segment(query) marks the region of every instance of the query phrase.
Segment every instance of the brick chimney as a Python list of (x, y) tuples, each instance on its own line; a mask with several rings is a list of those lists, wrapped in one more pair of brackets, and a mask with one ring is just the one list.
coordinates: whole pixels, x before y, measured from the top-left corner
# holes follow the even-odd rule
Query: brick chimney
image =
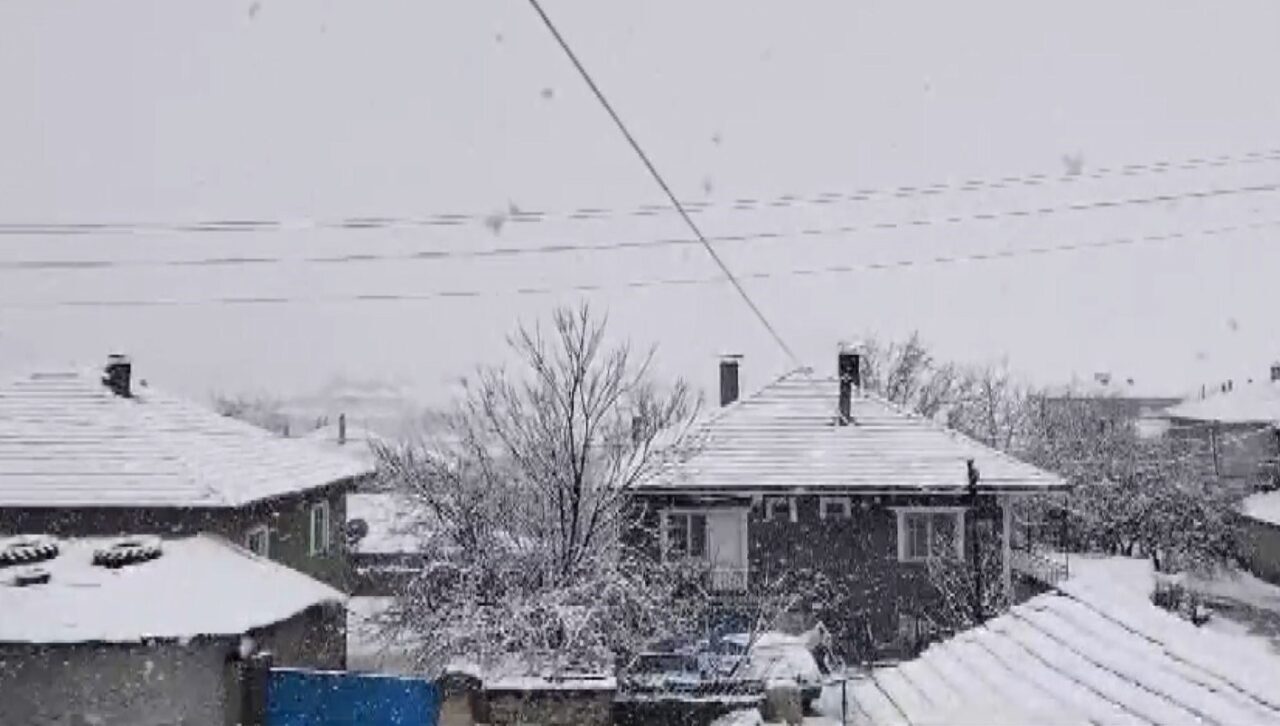
[(125, 398), (131, 398), (131, 362), (128, 356), (121, 354), (110, 354), (104, 368), (102, 382), (106, 386), (116, 395)]
[(840, 425), (848, 425), (852, 420), (851, 407), (854, 390), (861, 388), (861, 347), (854, 345), (841, 344), (838, 355), (839, 401), (839, 409), (838, 421)]
[(1273, 383), (1280, 382), (1280, 360), (1271, 365), (1270, 372), (1270, 379)]
[(720, 406), (727, 406), (737, 401), (740, 393), (740, 383), (739, 379), (740, 363), (742, 356), (737, 354), (727, 354), (721, 356), (719, 367), (719, 378)]
[(337, 441), (339, 445), (345, 445), (347, 440), (347, 423), (345, 413), (340, 413), (338, 417), (338, 428)]

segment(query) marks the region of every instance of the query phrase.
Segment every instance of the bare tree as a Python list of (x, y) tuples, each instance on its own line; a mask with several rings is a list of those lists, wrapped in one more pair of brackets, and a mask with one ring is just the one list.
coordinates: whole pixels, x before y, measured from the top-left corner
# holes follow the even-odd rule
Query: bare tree
[(863, 384), (891, 401), (931, 418), (938, 416), (963, 398), (964, 380), (961, 369), (955, 364), (936, 360), (918, 333), (914, 332), (905, 341), (884, 343), (872, 338), (864, 344), (863, 373)]
[(997, 449), (1012, 450), (1024, 433), (1026, 392), (1005, 365), (967, 366), (938, 360), (918, 333), (913, 332), (906, 340), (881, 343), (873, 338), (864, 345), (863, 381), (865, 385), (889, 400), (929, 418), (938, 420)]
[(555, 668), (574, 660), (597, 662), (669, 627), (669, 620), (682, 615), (674, 595), (680, 579), (628, 547), (623, 535), (632, 522), (631, 490), (680, 442), (697, 406), (683, 381), (663, 390), (651, 380), (652, 351), (637, 357), (627, 345), (607, 346), (604, 324), (585, 307), (555, 310), (550, 328), (521, 326), (508, 340), (519, 367), (480, 369), (438, 435), (405, 446), (377, 446), (383, 475), (412, 497), (421, 510), (430, 569), (399, 597), (399, 623), (424, 634), (423, 664), (434, 669), (459, 656), (491, 664), (512, 656), (547, 659), (540, 667)]
[(947, 424), (995, 449), (1008, 452), (1020, 446), (1027, 429), (1028, 406), (1026, 389), (1016, 381), (1006, 366), (1002, 364), (970, 369), (964, 372), (958, 388), (957, 400), (948, 412)]
[(1142, 438), (1134, 427), (1109, 415), (1101, 402), (1080, 399), (1050, 401), (1037, 397), (1028, 408), (1029, 432), (1021, 452), (1029, 461), (1064, 476), (1074, 487), (1065, 505), (1055, 500), (1040, 502), (1041, 508), (1063, 512), (1069, 549), (1150, 557), (1159, 571), (1207, 568), (1226, 563), (1235, 555), (1231, 524), (1235, 504), (1244, 492), (1205, 473), (1198, 442), (1166, 438)]

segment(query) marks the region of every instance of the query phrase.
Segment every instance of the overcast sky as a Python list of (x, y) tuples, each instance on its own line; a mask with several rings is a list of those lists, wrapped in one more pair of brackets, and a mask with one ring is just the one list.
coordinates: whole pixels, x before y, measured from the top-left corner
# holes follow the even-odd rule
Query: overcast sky
[[(590, 209), (627, 210), (665, 200), (523, 0), (472, 2), (69, 2), (0, 3), (0, 223), (191, 222), (213, 219), (293, 220), (301, 229), (267, 232), (0, 236), (0, 368), (100, 362), (110, 350), (128, 351), (155, 384), (196, 395), (215, 390), (307, 391), (337, 376), (401, 380), (434, 401), (476, 363), (501, 360), (503, 336), (518, 319), (535, 319), (582, 293), (514, 294), (517, 289), (600, 285), (588, 298), (611, 314), (613, 335), (659, 345), (662, 372), (710, 386), (719, 352), (744, 353), (744, 386), (754, 387), (791, 366), (726, 283), (627, 288), (637, 280), (716, 277), (707, 253), (693, 245), (479, 258), (456, 255), (474, 250), (639, 242), (688, 236), (673, 215), (608, 214), (604, 218), (374, 230), (306, 229), (311, 220)], [(1270, 0), (1217, 2), (948, 3), (546, 0), (547, 8), (681, 198), (712, 203), (697, 219), (711, 236), (784, 235), (718, 243), (725, 258), (800, 358), (824, 372), (834, 369), (837, 341), (868, 333), (897, 337), (917, 328), (945, 356), (971, 361), (1002, 359), (1031, 380), (1048, 383), (1103, 370), (1155, 387), (1186, 389), (1207, 380), (1261, 375), (1280, 354), (1280, 227), (1266, 226), (1207, 236), (1197, 232), (1280, 220), (1280, 156), (1248, 156), (1280, 149), (1280, 5)], [(743, 209), (732, 201), (952, 183), (945, 193)], [(1172, 233), (1168, 241), (957, 263), (935, 259)], [(1226, 161), (1155, 173), (1107, 174), (1121, 165), (1227, 157)], [(401, 257), (428, 250), (454, 251), (452, 258), (314, 263), (304, 259), (365, 254)], [(1047, 183), (954, 191), (962, 181), (1045, 174)], [(16, 269), (13, 262), (92, 259), (115, 264), (93, 269)], [(280, 257), (275, 263), (180, 267), (155, 262), (230, 257)], [(85, 300), (168, 300), (183, 304), (157, 307), (60, 307)], [(212, 304), (211, 299), (248, 296), (290, 297), (284, 305)], [(342, 301), (368, 294), (424, 296), (416, 301)], [(850, 271), (806, 276), (787, 271), (841, 266)], [(1065, 156), (1083, 173), (1064, 183)], [(864, 266), (906, 260), (918, 265), (863, 270)], [(443, 291), (477, 292), (477, 296), (434, 298)]]

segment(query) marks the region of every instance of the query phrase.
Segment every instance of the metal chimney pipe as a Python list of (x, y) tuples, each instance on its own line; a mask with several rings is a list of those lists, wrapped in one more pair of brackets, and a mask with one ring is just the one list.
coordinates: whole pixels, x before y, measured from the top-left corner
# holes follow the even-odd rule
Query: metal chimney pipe
[(131, 362), (128, 356), (121, 354), (110, 354), (105, 368), (102, 383), (116, 395), (125, 398), (131, 397)]
[(726, 406), (738, 401), (740, 393), (740, 379), (739, 381), (741, 355), (735, 354), (727, 354), (720, 357), (719, 376), (720, 406)]
[(861, 388), (861, 354), (858, 348), (854, 346), (841, 345), (838, 355), (839, 400), (839, 412), (838, 421), (840, 425), (847, 425), (852, 421), (851, 404), (854, 390)]

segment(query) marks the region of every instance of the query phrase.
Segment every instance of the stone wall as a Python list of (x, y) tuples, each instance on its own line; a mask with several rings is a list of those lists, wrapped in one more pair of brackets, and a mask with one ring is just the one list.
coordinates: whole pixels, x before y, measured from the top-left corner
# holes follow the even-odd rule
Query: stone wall
[(526, 724), (537, 724), (541, 726), (610, 726), (613, 722), (612, 714), (614, 691), (593, 689), (580, 691), (560, 690), (490, 690), (485, 691), (480, 699), (476, 721), (491, 726), (522, 726)]

